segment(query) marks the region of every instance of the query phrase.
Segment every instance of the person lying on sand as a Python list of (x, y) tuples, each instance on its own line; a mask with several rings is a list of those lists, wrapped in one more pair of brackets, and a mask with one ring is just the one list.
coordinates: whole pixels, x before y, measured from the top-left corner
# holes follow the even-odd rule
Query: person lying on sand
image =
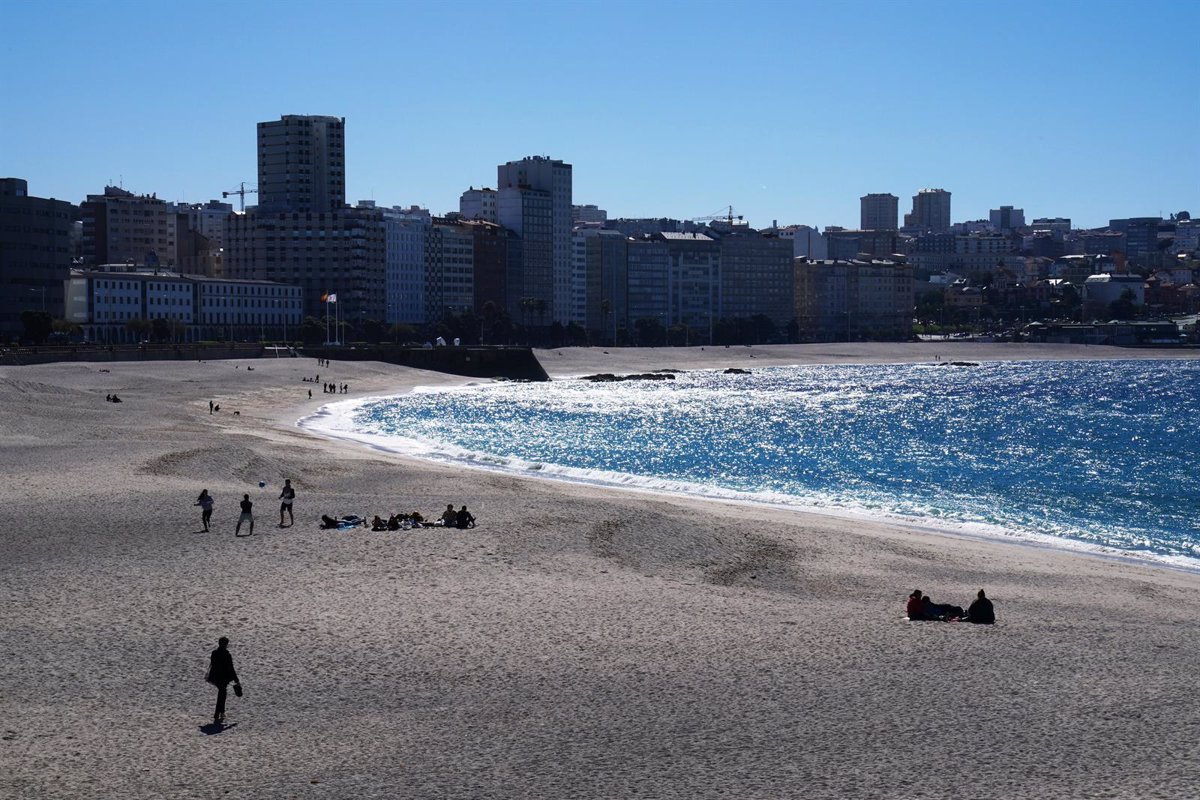
[(355, 527), (365, 524), (365, 519), (357, 515), (344, 515), (339, 518), (334, 518), (327, 515), (321, 515), (322, 529), (339, 529)]
[[(906, 601), (906, 613), (909, 621), (960, 621), (968, 619), (968, 613), (963, 611), (961, 607), (948, 604), (935, 604), (928, 595), (924, 595), (920, 590), (913, 590)], [(991, 609), (990, 600), (986, 605), (979, 608), (980, 617), (985, 618)], [(979, 598), (983, 598), (982, 589)], [(994, 621), (994, 615), (990, 618)]]

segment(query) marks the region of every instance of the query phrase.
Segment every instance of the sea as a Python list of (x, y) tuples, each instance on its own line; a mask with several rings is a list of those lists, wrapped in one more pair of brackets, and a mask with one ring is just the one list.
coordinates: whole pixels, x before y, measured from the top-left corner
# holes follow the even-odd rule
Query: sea
[(333, 403), (300, 423), (316, 432), (415, 457), (552, 479), (794, 508), (800, 511), (879, 520), (972, 536), (995, 537), (1165, 563), (1189, 569), (1200, 569), (1200, 360), (1134, 360), (764, 367), (740, 375), (718, 370), (681, 371), (668, 380), (601, 383), (569, 378), (540, 383), (501, 382), (450, 388), (423, 388), (399, 396)]

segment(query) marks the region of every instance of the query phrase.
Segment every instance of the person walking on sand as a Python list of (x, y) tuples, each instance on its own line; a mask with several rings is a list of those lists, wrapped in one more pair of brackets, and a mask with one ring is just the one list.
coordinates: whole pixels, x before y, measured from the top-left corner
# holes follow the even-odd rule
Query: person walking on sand
[(210, 528), (210, 523), (214, 501), (207, 489), (203, 489), (194, 505), (202, 508), (202, 522), (204, 532), (209, 532)]
[(254, 519), (252, 513), (253, 502), (249, 500), (249, 494), (244, 494), (243, 499), (240, 503), (241, 512), (235, 530), (235, 536), (240, 536), (240, 532), (243, 522), (249, 522), (249, 535), (253, 536), (254, 530)]
[(292, 509), (292, 505), (295, 497), (295, 491), (291, 484), (290, 479), (285, 479), (285, 483), (280, 495), (281, 504), (280, 507), (280, 528), (284, 527), (284, 514), (286, 513), (289, 519), (289, 526), (294, 525), (294, 518)]
[(235, 687), (235, 693), (241, 697), (240, 682), (233, 664), (232, 656), (227, 648), (229, 641), (227, 637), (221, 636), (218, 641), (218, 648), (212, 651), (206, 681), (218, 688), (215, 710), (213, 719), (214, 723), (223, 723), (225, 718), (225, 708), (228, 684), (233, 683)]
[(211, 415), (213, 414), (214, 406), (214, 401), (210, 400), (208, 403), (210, 416)]

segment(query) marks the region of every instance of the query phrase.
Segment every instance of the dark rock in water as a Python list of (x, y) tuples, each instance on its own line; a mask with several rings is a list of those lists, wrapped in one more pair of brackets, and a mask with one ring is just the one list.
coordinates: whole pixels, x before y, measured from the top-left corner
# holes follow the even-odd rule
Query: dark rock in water
[(739, 368), (728, 368), (723, 371), (723, 374), (750, 374), (750, 371), (745, 369)]
[(582, 376), (581, 380), (596, 382), (618, 382), (638, 380), (654, 381), (669, 380), (675, 380), (675, 374), (652, 373), (630, 374), (631, 375), (618, 376), (611, 373), (602, 373), (600, 374)]
[(936, 362), (931, 365), (943, 367), (947, 366), (966, 367), (975, 367), (979, 366), (979, 362), (951, 361), (947, 361), (943, 362)]
[(682, 370), (668, 368), (664, 368), (653, 371), (656, 373), (673, 374), (683, 374), (684, 371)]

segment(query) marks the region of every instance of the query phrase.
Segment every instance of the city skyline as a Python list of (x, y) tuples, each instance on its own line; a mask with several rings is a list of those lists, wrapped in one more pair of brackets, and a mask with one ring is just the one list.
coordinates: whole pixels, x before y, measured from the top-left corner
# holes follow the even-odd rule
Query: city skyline
[[(58, 3), (14, 5), (5, 11), (13, 32), (0, 64), (10, 77), (0, 95), (22, 115), (0, 129), (0, 174), (28, 179), (31, 193), (78, 203), (110, 183), (171, 201), (204, 202), (255, 178), (255, 123), (285, 114), (324, 114), (346, 118), (346, 200), (454, 211), (466, 188), (491, 185), (496, 164), (539, 154), (574, 164), (574, 202), (599, 205), (615, 217), (719, 215), (729, 205), (756, 227), (793, 224), (857, 226), (860, 196), (885, 192), (906, 199), (931, 186), (953, 192), (953, 221), (983, 219), (1003, 204), (1025, 209), (1026, 218), (1069, 216), (1077, 227), (1101, 227), (1114, 218), (1196, 211), (1200, 155), (1173, 131), (1192, 131), (1200, 121), (1187, 33), (1200, 18), (1197, 7), (1159, 3), (1138, 7), (1010, 4), (1002, 17), (976, 6), (861, 3), (797, 8), (752, 3), (733, 15), (717, 4), (589, 5), (512, 4), (499, 16), (478, 4), (457, 5), (454, 17), (420, 5), (351, 4), (340, 18), (315, 3), (300, 2), (282, 18), (277, 6), (212, 4), (203, 11), (122, 3), (102, 9)], [(1122, 58), (1111, 30), (1130, 42), (1156, 41), (1153, 51)], [(222, 14), (239, 20), (236, 29), (220, 28)], [(1162, 122), (1147, 125), (1146, 108), (1160, 112)], [(119, 43), (98, 51), (96, 39)]]

